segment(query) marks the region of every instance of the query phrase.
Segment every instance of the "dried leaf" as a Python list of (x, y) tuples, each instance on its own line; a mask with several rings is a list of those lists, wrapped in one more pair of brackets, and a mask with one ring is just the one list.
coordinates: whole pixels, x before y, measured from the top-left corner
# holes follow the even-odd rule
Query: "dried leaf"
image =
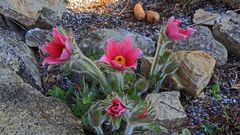
[(144, 10), (141, 4), (142, 3), (137, 3), (134, 8), (134, 13), (135, 17), (139, 20), (141, 20), (145, 19), (145, 17), (146, 15)]

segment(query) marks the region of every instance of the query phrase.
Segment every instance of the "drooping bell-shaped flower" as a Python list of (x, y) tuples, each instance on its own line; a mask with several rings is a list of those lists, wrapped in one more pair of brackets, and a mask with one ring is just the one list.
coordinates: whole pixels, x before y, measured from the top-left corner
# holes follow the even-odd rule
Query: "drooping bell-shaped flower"
[(176, 41), (185, 39), (198, 30), (191, 28), (181, 28), (179, 27), (181, 22), (180, 20), (176, 19), (173, 18), (175, 17), (171, 17), (168, 21), (168, 22), (165, 29), (165, 35), (171, 40), (172, 40)]

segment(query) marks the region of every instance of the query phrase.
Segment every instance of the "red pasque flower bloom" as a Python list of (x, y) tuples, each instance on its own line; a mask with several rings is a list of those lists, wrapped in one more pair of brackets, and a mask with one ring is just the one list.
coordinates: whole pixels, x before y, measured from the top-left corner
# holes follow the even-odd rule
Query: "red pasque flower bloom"
[(67, 36), (63, 35), (57, 28), (54, 28), (53, 31), (53, 40), (50, 42), (46, 42), (44, 46), (40, 47), (40, 49), (50, 55), (51, 56), (46, 57), (42, 63), (44, 66), (47, 62), (47, 64), (55, 64), (62, 63), (70, 59), (72, 55), (72, 44), (71, 39), (72, 39), (71, 35)]
[(137, 64), (136, 60), (142, 53), (142, 51), (138, 48), (133, 48), (132, 42), (132, 38), (130, 36), (126, 36), (120, 43), (112, 39), (109, 39), (107, 43), (106, 53), (100, 58), (100, 61), (105, 62), (109, 64), (114, 68), (120, 70), (124, 70), (131, 67), (136, 68)]
[(168, 22), (165, 29), (165, 35), (170, 39), (176, 41), (185, 39), (198, 30), (191, 28), (182, 29), (184, 28), (179, 28), (181, 21), (178, 19), (174, 19), (174, 17), (171, 17), (168, 21)]
[(126, 108), (123, 104), (118, 98), (114, 98), (112, 102), (112, 106), (111, 104), (106, 110), (108, 113), (109, 114), (114, 117), (118, 117), (122, 115), (123, 115), (124, 111), (125, 113)]

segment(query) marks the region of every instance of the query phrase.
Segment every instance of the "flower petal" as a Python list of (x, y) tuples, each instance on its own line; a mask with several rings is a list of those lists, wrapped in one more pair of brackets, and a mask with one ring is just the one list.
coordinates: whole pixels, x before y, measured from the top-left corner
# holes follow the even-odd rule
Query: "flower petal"
[(104, 63), (110, 64), (111, 61), (110, 61), (106, 55), (103, 55), (100, 59), (99, 61), (102, 62), (106, 62)]
[(50, 55), (58, 56), (58, 58), (61, 54), (62, 50), (62, 48), (60, 48), (52, 43), (53, 42), (47, 42), (49, 43), (45, 43), (47, 44), (39, 48), (41, 49), (41, 50), (49, 54)]
[(72, 51), (73, 51), (72, 47), (73, 47), (71, 40), (71, 38), (69, 36), (67, 39), (66, 37), (65, 46), (65, 47), (69, 54), (72, 55)]
[(71, 58), (71, 56), (67, 50), (65, 49), (63, 49), (62, 53), (59, 59), (63, 60), (67, 60)]
[(137, 58), (144, 52), (140, 51), (142, 50), (138, 48), (134, 48), (128, 52), (124, 57), (126, 58), (126, 66), (129, 67), (135, 67), (136, 68), (137, 63), (136, 62)]
[(107, 42), (107, 48), (106, 52), (107, 50), (106, 54), (109, 60), (111, 60), (115, 58), (119, 53), (121, 50), (121, 48), (119, 47), (121, 47), (118, 42), (112, 39), (109, 39)]
[(127, 36), (122, 40), (120, 44), (121, 46), (121, 53), (120, 54), (124, 55), (126, 52), (130, 51), (133, 47), (132, 43), (132, 39), (131, 36), (127, 35), (129, 36)]
[(63, 35), (57, 28), (53, 28), (53, 39), (56, 44), (61, 45), (63, 46), (66, 40), (66, 36)]
[(43, 59), (45, 60), (41, 63), (44, 65), (47, 63), (48, 64), (56, 64), (64, 62), (64, 60), (57, 59), (56, 57), (50, 56)]
[(112, 60), (110, 64), (114, 67), (113, 68), (120, 70), (123, 70), (128, 68), (124, 65), (126, 64), (119, 64), (114, 60)]

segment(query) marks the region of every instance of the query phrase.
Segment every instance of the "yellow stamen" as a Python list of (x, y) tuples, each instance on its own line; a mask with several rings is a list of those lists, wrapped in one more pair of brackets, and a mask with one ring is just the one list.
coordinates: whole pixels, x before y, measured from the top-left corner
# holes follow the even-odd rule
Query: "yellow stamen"
[(114, 58), (114, 59), (117, 63), (121, 65), (125, 63), (126, 61), (126, 60), (123, 56), (119, 55)]

